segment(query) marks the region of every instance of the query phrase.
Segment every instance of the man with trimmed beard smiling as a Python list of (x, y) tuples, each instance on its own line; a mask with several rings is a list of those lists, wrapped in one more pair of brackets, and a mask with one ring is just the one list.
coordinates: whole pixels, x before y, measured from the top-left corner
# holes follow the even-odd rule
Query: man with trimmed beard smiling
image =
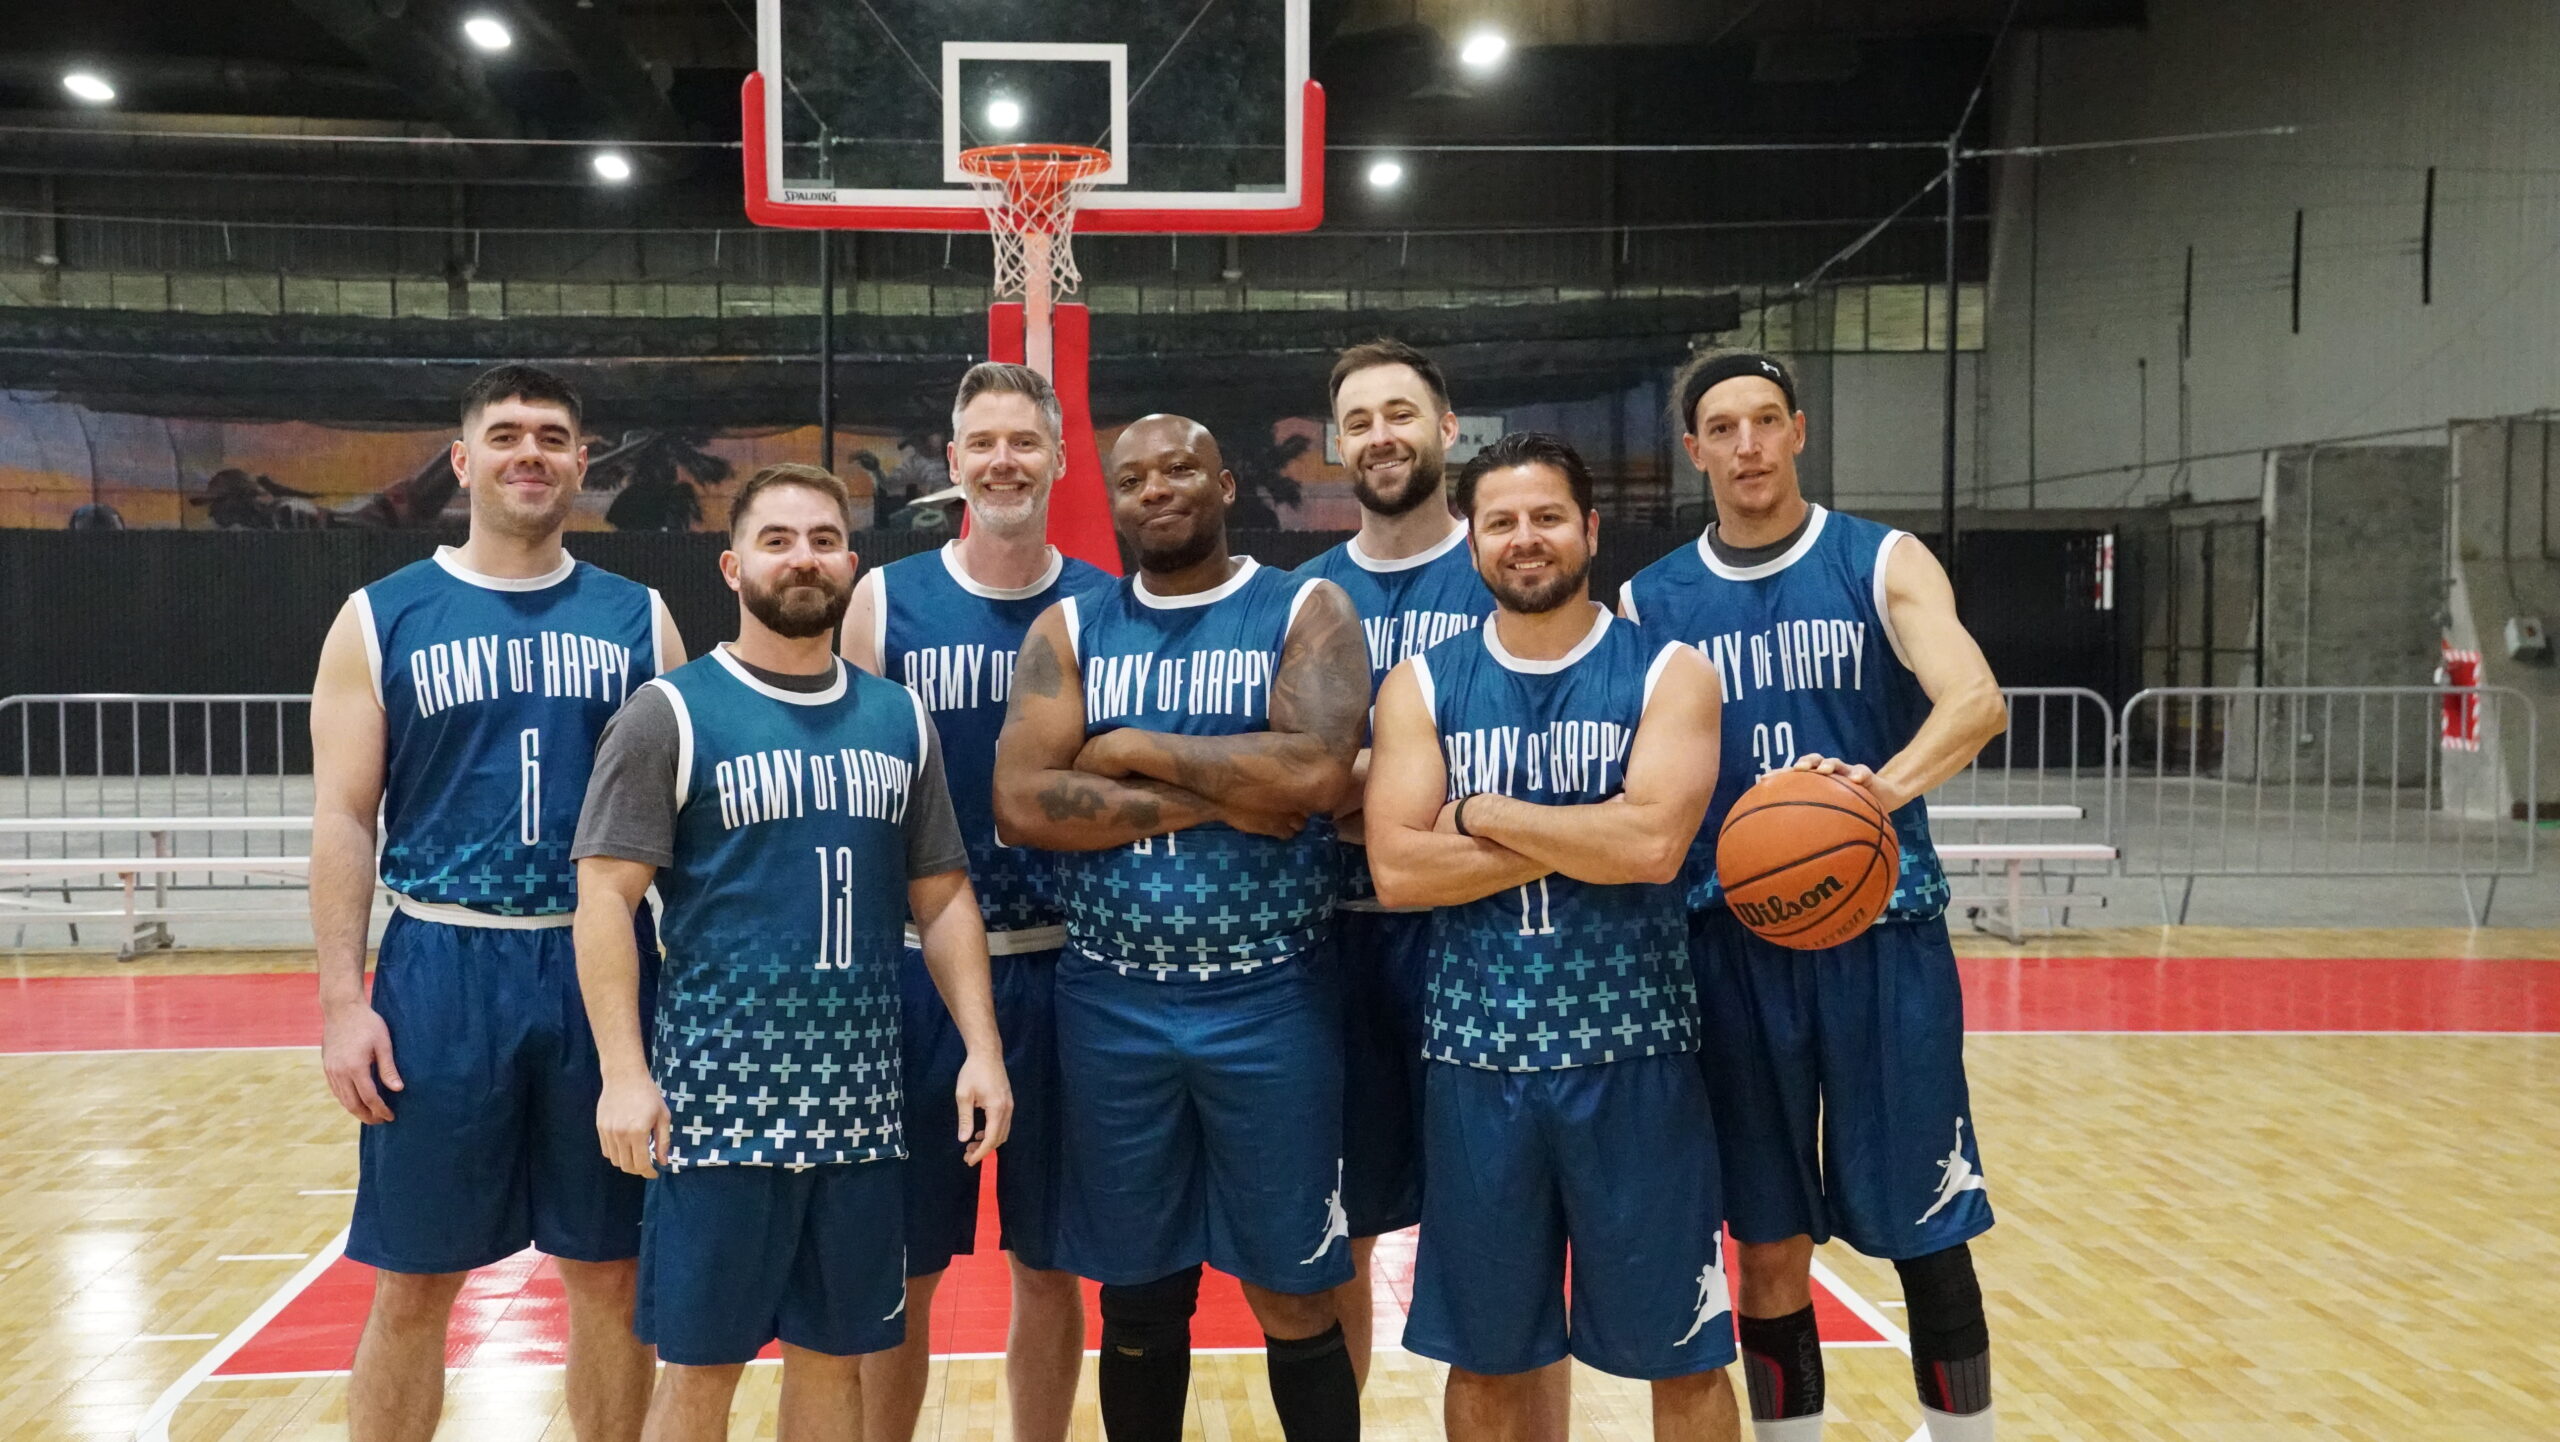
[(1588, 578), (1599, 531), (1591, 478), (1578, 453), (1554, 436), (1515, 432), (1470, 459), (1456, 486), (1477, 566), (1500, 607), (1492, 621), (1400, 665), (1379, 695), (1368, 800), (1369, 860), (1382, 903), (1436, 907), (1428, 991), (1424, 1206), (1406, 1348), (1449, 1365), (1444, 1422), (1451, 1442), (1527, 1442), (1543, 1423), (1541, 1373), (1566, 1358), (1651, 1384), (1654, 1437), (1664, 1442), (1733, 1442), (1739, 1419), (1724, 1368), (1735, 1356), (1720, 1258), (1717, 1157), (1697, 1052), (1699, 1019), (1677, 877), (1713, 787), (1718, 705), (1713, 675), (1692, 648), (1648, 641), (1590, 599)]
[[(449, 1317), (468, 1272), (534, 1246), (555, 1259), (570, 1307), (566, 1408), (580, 1442), (628, 1442), (638, 1436), (652, 1387), (651, 1356), (630, 1334), (642, 1189), (598, 1158), (587, 1122), (598, 1093), (593, 1041), (579, 1009), (570, 932), (576, 885), (568, 844), (600, 734), (631, 692), (685, 660), (673, 623), (653, 591), (568, 556), (561, 541), (587, 469), (581, 400), (562, 378), (534, 366), (499, 365), (466, 389), (450, 462), (469, 502), (469, 538), (352, 594), (324, 642), (311, 710), (316, 795), (310, 897), (324, 1020), (321, 1063), (333, 1096), (360, 1123), (360, 1175), (346, 1255), (375, 1269), (373, 1297), (352, 1366), (346, 1423), (353, 1442), (425, 1442), (438, 1425)], [(376, 877), (394, 896), (369, 996), (364, 983), (367, 930)]]
[[(814, 466), (767, 466), (739, 490), (722, 572), (741, 599), (739, 639), (649, 685), (617, 716), (601, 742), (574, 849), (579, 861), (578, 966), (605, 1082), (593, 1115), (603, 1153), (618, 1168), (650, 1181), (635, 1328), (667, 1365), (649, 1414), (648, 1442), (709, 1442), (723, 1436), (742, 1367), (776, 1339), (783, 1357), (779, 1428), (788, 1437), (848, 1435), (862, 1412), (860, 1356), (898, 1346), (906, 1331), (902, 1165), (911, 1142), (903, 1137), (898, 1012), (902, 925), (911, 915), (925, 963), (968, 1053), (953, 1084), (957, 1135), (975, 1164), (1004, 1141), (1012, 1108), (989, 991), (985, 939), (929, 713), (908, 691), (840, 662), (833, 641), (853, 588), (848, 501), (840, 481)], [(639, 972), (626, 921), (654, 883), (666, 901), (664, 976), (644, 1048)]]
[(1359, 1397), (1331, 1292), (1351, 1275), (1342, 1197), (1340, 1021), (1330, 951), (1336, 853), (1316, 818), (1339, 807), (1348, 789), (1369, 689), (1357, 617), (1337, 586), (1283, 575), (1227, 553), (1226, 519), (1236, 486), (1207, 430), (1185, 417), (1149, 416), (1127, 426), (1114, 445), (1107, 482), (1116, 529), (1141, 569), (1112, 587), (1051, 606), (1027, 635), (996, 760), (995, 816), (1003, 840), (1058, 852), (1068, 945), (1057, 964), (1056, 1013), (1063, 1088), (1064, 1195), (1060, 1264), (1103, 1283), (1100, 1406), (1112, 1442), (1173, 1442), (1182, 1434), (1191, 1317), (1201, 1262), (1236, 1276), (1265, 1334), (1273, 1405), (1291, 1442), (1338, 1442), (1359, 1436)]
[[(1084, 1303), (1076, 1277), (1055, 1265), (1059, 1170), (1057, 1062), (1053, 1003), (1058, 956), (1066, 934), (1047, 854), (997, 843), (991, 793), (996, 747), (1018, 652), (1031, 623), (1059, 598), (1109, 587), (1112, 576), (1047, 544), (1048, 503), (1064, 463), (1058, 398), (1046, 378), (1025, 366), (982, 362), (963, 375), (954, 404), (949, 460), (966, 498), (970, 525), (959, 539), (872, 571), (855, 590), (841, 646), (848, 662), (907, 686), (933, 714), (988, 936), (997, 1018), (1016, 1102), (1013, 1130), (994, 1184), (1011, 1282), (1006, 1374), (1012, 1435), (1022, 1442), (1064, 1442), (1070, 1424), (1084, 1347)], [(938, 1283), (954, 1256), (974, 1251), (981, 1177), (950, 1139), (950, 1082), (963, 1062), (964, 1044), (932, 986), (920, 949), (908, 946), (902, 980), (907, 1088), (908, 1339), (865, 1364), (866, 1437), (901, 1442), (914, 1432), (928, 1383), (930, 1319)]]

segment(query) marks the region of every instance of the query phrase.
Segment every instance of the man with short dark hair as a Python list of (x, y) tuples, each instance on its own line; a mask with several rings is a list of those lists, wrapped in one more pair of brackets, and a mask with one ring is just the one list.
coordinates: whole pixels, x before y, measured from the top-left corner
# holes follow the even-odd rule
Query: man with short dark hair
[[(1809, 1284), (1813, 1246), (1834, 1236), (1895, 1265), (1903, 1284), (1916, 1385), (1932, 1442), (1989, 1442), (1992, 1431), (1987, 1325), (1968, 1243), (1992, 1225), (1963, 1066), (1961, 986), (1943, 918), (1948, 892), (1920, 797), (1964, 768), (2006, 722), (2005, 704), (1987, 661), (1958, 618), (1951, 585), (1935, 557), (1910, 535), (1806, 501), (1795, 468), (1807, 434), (1791, 374), (1775, 356), (1714, 350), (1688, 362), (1672, 386), (1686, 453), (1709, 480), (1718, 519), (1698, 539), (1638, 573), (1622, 590), (1620, 610), (1653, 640), (1696, 647), (1715, 667), (1725, 708), (1721, 777), (1688, 862), (1689, 942), (1705, 1005), (1707, 1040), (1701, 1054), (1714, 1103), (1739, 1269), (1740, 1332), (1757, 1442), (1819, 1442), (1824, 1412), (1824, 1373)], [(1894, 820), (1902, 871), (1877, 923), (1844, 944), (1808, 954), (1761, 939), (1732, 915), (1715, 871), (1713, 841), (1729, 809), (1760, 776), (1791, 767), (1818, 769), (1865, 791)]]
[(1122, 431), (1107, 476), (1116, 529), (1140, 570), (1109, 589), (1057, 602), (1026, 637), (996, 760), (995, 819), (1003, 840), (1058, 852), (1068, 945), (1058, 964), (1056, 1012), (1064, 1094), (1065, 1201), (1060, 1264), (1104, 1283), (1099, 1384), (1104, 1423), (1113, 1442), (1172, 1442), (1181, 1435), (1198, 1264), (1236, 1275), (1265, 1333), (1273, 1404), (1291, 1442), (1341, 1442), (1359, 1435), (1359, 1399), (1331, 1292), (1351, 1275), (1342, 1197), (1340, 1020), (1328, 945), (1337, 882), (1331, 841), (1308, 818), (1332, 812), (1347, 794), (1369, 688), (1356, 613), (1334, 585), (1276, 574), (1225, 550), (1235, 483), (1208, 431), (1185, 417), (1147, 416)]
[[(1022, 1442), (1065, 1442), (1084, 1350), (1084, 1306), (1077, 1277), (1055, 1265), (1060, 1171), (1054, 989), (1064, 925), (1049, 855), (1000, 844), (995, 835), (991, 791), (997, 741), (1022, 640), (1032, 622), (1060, 598), (1108, 588), (1111, 576), (1047, 544), (1050, 497), (1064, 466), (1058, 400), (1047, 379), (1025, 366), (990, 362), (971, 367), (957, 389), (949, 457), (972, 521), (960, 539), (872, 571), (855, 590), (841, 651), (855, 666), (906, 685), (934, 716), (975, 890), (986, 921), (997, 1019), (1015, 1099), (1014, 1124), (995, 1183), (1012, 1296), (1005, 1370), (1013, 1437)], [(909, 1329), (904, 1345), (865, 1364), (866, 1435), (877, 1442), (910, 1437), (924, 1401), (931, 1350), (928, 1328), (938, 1282), (954, 1257), (975, 1250), (980, 1174), (949, 1139), (950, 1079), (963, 1061), (963, 1041), (933, 988), (921, 951), (912, 943), (904, 953), (904, 1041), (908, 1070), (907, 1256)]]
[(1570, 446), (1550, 435), (1513, 433), (1470, 460), (1457, 485), (1477, 566), (1500, 609), (1480, 631), (1445, 641), (1398, 667), (1379, 696), (1368, 804), (1371, 866), (1382, 902), (1436, 906), (1429, 1002), (1425, 1202), (1406, 1347), (1449, 1365), (1445, 1424), (1451, 1442), (1523, 1442), (1537, 1425), (1538, 1373), (1569, 1355), (1605, 1372), (1651, 1382), (1654, 1436), (1664, 1442), (1731, 1442), (1739, 1423), (1723, 1368), (1735, 1356), (1719, 1252), (1716, 1153), (1696, 1052), (1699, 1021), (1676, 878), (1713, 786), (1717, 701), (1710, 672), (1686, 647), (1651, 643), (1589, 599), (1599, 526), (1588, 469)]
[[(1404, 660), (1480, 624), (1494, 606), (1466, 548), (1466, 527), (1449, 511), (1445, 458), (1459, 427), (1440, 368), (1425, 352), (1383, 337), (1342, 351), (1330, 375), (1329, 390), (1340, 456), (1362, 511), (1359, 532), (1298, 571), (1340, 585), (1361, 615), (1373, 691)], [(1429, 911), (1386, 911), (1375, 898), (1361, 842), (1363, 818), (1356, 790), (1350, 808), (1336, 815), (1345, 879), (1336, 937), (1344, 980), (1345, 1196), (1356, 1274), (1337, 1294), (1350, 1352), (1365, 1384), (1371, 1351), (1372, 1289), (1369, 1262), (1377, 1236), (1416, 1224), (1421, 1211), (1422, 1006), (1431, 918)], [(1372, 755), (1365, 747), (1354, 768), (1365, 785)], [(1564, 1398), (1560, 1389), (1553, 1438), (1562, 1442)]]
[[(798, 465), (764, 468), (739, 490), (721, 571), (740, 599), (739, 639), (643, 688), (604, 734), (578, 829), (578, 965), (604, 1078), (593, 1121), (605, 1157), (650, 1184), (635, 1327), (667, 1365), (649, 1416), (649, 1442), (709, 1442), (727, 1436), (729, 1407), (744, 1364), (777, 1339), (784, 1355), (779, 1427), (784, 1437), (854, 1436), (862, 1410), (859, 1356), (896, 1346), (906, 1332), (901, 1159), (914, 1144), (902, 1136), (898, 974), (902, 922), (911, 916), (931, 978), (966, 1045), (953, 1085), (957, 1134), (974, 1164), (1003, 1142), (1012, 1110), (988, 990), (985, 941), (929, 713), (903, 688), (844, 666), (833, 646), (853, 585), (849, 498), (833, 475)], [(644, 1047), (639, 963), (627, 921), (654, 883), (666, 901), (664, 976)]]
[[(576, 886), (568, 848), (599, 734), (632, 691), (685, 660), (672, 620), (653, 591), (568, 557), (560, 541), (586, 471), (579, 398), (563, 380), (536, 367), (509, 364), (484, 373), (466, 391), (450, 464), (470, 500), (469, 538), (354, 593), (325, 640), (312, 703), (315, 791), (311, 908), (324, 1013), (322, 1064), (333, 1095), (360, 1123), (360, 1177), (346, 1255), (376, 1269), (374, 1297), (352, 1366), (347, 1423), (354, 1442), (425, 1442), (441, 1414), (448, 1319), (467, 1273), (534, 1245), (555, 1259), (570, 1304), (567, 1411), (582, 1442), (636, 1439), (651, 1390), (651, 1356), (630, 1334), (642, 1191), (596, 1156), (589, 1124), (598, 1091), (594, 1044), (580, 1008), (570, 933)], [(363, 981), (380, 818), (379, 878), (394, 900), (369, 998)]]

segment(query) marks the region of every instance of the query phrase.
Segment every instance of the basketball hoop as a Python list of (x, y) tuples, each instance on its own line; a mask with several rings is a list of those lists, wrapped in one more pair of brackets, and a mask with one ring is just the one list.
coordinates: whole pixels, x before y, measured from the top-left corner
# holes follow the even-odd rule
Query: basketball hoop
[(1007, 144), (962, 150), (958, 158), (984, 205), (995, 250), (993, 293), (1024, 296), (1027, 363), (1046, 376), (1052, 369), (1050, 317), (1054, 296), (1073, 293), (1081, 281), (1071, 246), (1075, 203), (1113, 165), (1109, 152), (1093, 147), (1046, 144)]

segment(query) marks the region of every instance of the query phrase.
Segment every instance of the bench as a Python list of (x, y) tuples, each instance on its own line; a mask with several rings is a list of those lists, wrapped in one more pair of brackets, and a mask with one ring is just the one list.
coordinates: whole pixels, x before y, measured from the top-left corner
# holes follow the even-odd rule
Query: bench
[[(169, 878), (180, 873), (308, 878), (309, 856), (172, 856), (171, 837), (182, 834), (308, 832), (313, 822), (307, 816), (80, 816), (0, 818), (0, 835), (149, 835), (151, 854), (90, 857), (0, 857), (0, 879), (16, 877), (57, 882), (63, 903), (40, 902), (29, 896), (0, 896), (0, 916), (16, 916), (20, 942), (29, 921), (67, 924), (76, 944), (79, 920), (118, 920), (124, 925), (117, 957), (127, 961), (143, 950), (173, 946), (168, 921), (186, 917), (249, 921), (306, 917), (307, 905), (285, 908), (171, 908), (168, 896)], [(70, 903), (70, 881), (89, 876), (114, 876), (121, 882), (122, 905), (115, 909), (77, 908)], [(151, 906), (143, 906), (138, 892), (143, 877), (153, 877)]]
[(2023, 940), (2022, 914), (2025, 905), (2024, 870), (2028, 862), (2112, 863), (2119, 857), (2116, 846), (2102, 843), (2021, 841), (2017, 842), (1945, 843), (1935, 846), (1943, 862), (1967, 861), (2002, 865), (2006, 873), (2006, 892), (1985, 898), (2004, 909), (1998, 922), (1985, 927), (2015, 944)]

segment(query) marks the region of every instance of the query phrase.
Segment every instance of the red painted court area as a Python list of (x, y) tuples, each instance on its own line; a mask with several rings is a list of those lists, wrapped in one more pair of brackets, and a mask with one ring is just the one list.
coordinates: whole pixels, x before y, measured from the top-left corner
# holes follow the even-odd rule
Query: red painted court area
[[(1979, 1032), (2560, 1032), (2560, 960), (2326, 959), (1970, 958), (1963, 960), (1968, 1029)], [(308, 1046), (320, 1034), (316, 984), (308, 973), (23, 978), (0, 983), (0, 1053)]]

